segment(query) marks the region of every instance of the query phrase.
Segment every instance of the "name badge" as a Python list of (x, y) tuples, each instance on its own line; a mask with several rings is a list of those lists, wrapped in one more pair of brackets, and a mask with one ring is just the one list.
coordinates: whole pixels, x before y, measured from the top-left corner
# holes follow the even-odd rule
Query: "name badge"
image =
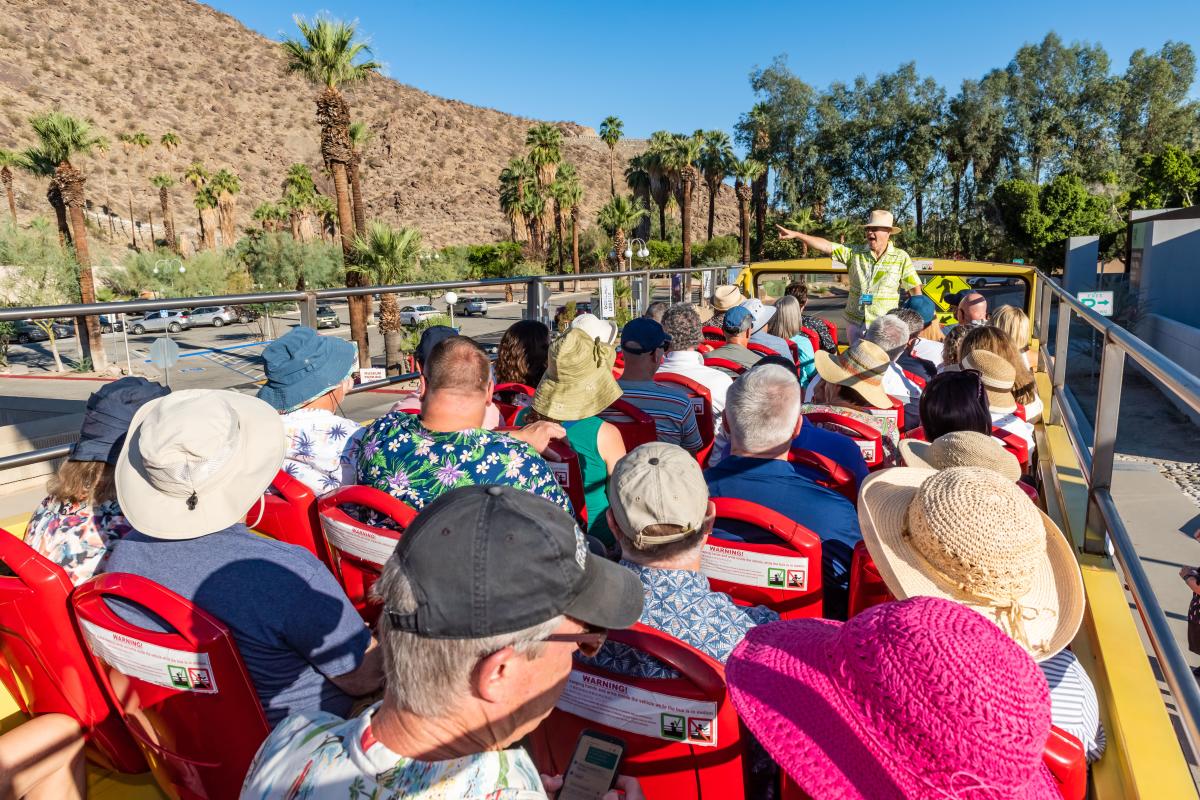
[(860, 296), (860, 300), (859, 302), (861, 306), (870, 306), (873, 302), (873, 294), (864, 294)]

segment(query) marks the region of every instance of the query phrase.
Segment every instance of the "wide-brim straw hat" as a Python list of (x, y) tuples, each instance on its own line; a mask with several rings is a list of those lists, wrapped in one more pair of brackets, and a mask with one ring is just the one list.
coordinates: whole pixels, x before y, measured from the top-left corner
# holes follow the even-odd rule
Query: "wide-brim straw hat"
[(724, 312), (744, 303), (747, 299), (738, 286), (731, 284), (717, 286), (714, 292), (713, 305), (717, 312)]
[(868, 220), (863, 226), (865, 228), (888, 228), (893, 235), (899, 233), (903, 230), (894, 224), (894, 218), (891, 212), (884, 210), (871, 210)]
[(886, 409), (892, 408), (893, 402), (884, 389), (883, 377), (891, 363), (888, 353), (874, 343), (861, 339), (857, 343), (836, 357), (818, 349), (814, 355), (816, 369), (823, 381), (848, 387), (858, 393), (875, 408)]
[(617, 356), (613, 348), (577, 328), (571, 328), (551, 346), (547, 370), (535, 391), (532, 406), (539, 415), (557, 421), (572, 421), (594, 416), (620, 398), (623, 392), (611, 372)]
[(1010, 413), (1016, 410), (1017, 404), (1013, 391), (1016, 373), (1014, 368), (1004, 357), (985, 350), (975, 350), (962, 357), (960, 366), (964, 369), (973, 369), (979, 372), (987, 397), (990, 410), (999, 413)]
[(958, 431), (942, 435), (931, 443), (914, 439), (905, 439), (900, 442), (900, 451), (904, 464), (909, 467), (937, 470), (966, 466), (990, 469), (1015, 482), (1020, 479), (1022, 473), (1019, 461), (990, 435), (974, 431)]
[(1081, 575), (1070, 542), (1053, 522), (1032, 503), (1016, 484), (990, 469), (957, 466), (939, 471), (899, 466), (870, 476), (859, 490), (859, 516), (863, 539), (888, 589), (899, 599), (929, 595), (962, 603), (997, 623), (1038, 661), (1052, 657), (1071, 643), (1082, 621), (1085, 599)]
[(132, 421), (127, 440), (116, 467), (115, 480), (120, 508), (135, 530), (157, 538), (176, 540), (192, 539), (223, 530), (243, 518), (256, 500), (261, 497), (282, 466), (286, 445), (283, 422), (276, 409), (261, 400), (229, 390), (183, 390), (152, 401), (141, 407)]

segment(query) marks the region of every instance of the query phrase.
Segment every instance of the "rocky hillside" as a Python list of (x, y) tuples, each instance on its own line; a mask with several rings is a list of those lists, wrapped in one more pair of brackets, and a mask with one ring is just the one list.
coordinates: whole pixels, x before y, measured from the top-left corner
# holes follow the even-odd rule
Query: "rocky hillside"
[[(133, 189), (135, 218), (157, 217), (157, 191), (148, 185), (151, 174), (167, 170), (179, 178), (187, 163), (200, 159), (213, 171), (226, 166), (241, 177), (244, 189), (238, 203), (240, 225), (250, 225), (250, 211), (261, 201), (278, 198), (280, 181), (290, 163), (305, 162), (319, 173), (318, 129), (314, 120), (315, 90), (302, 79), (285, 74), (279, 46), (215, 10), (189, 0), (161, 0), (141, 4), (123, 0), (0, 0), (0, 147), (23, 147), (32, 143), (27, 118), (34, 113), (56, 108), (91, 119), (112, 142), (112, 149), (81, 164), (89, 176), (88, 199), (128, 215), (129, 189)], [(355, 117), (366, 121), (377, 133), (365, 157), (364, 186), (369, 216), (420, 228), (432, 245), (499, 240), (508, 236), (508, 226), (498, 208), (496, 176), (510, 157), (522, 151), (525, 131), (536, 121), (435, 96), (380, 76), (346, 92)], [(590, 222), (609, 194), (608, 151), (591, 128), (564, 122), (565, 158), (577, 166), (585, 185), (585, 217)], [(44, 185), (25, 174), (17, 177), (18, 204), (27, 213), (49, 214)], [(736, 231), (736, 211), (732, 188), (726, 185), (718, 202), (719, 233)], [(172, 189), (177, 224), (185, 230), (195, 215), (188, 186)], [(144, 130), (156, 144), (141, 154), (125, 151), (116, 140), (119, 133)], [(618, 148), (618, 181), (624, 160), (644, 147), (643, 141), (623, 141)], [(167, 130), (179, 135), (182, 145), (170, 154), (156, 143)], [(696, 223), (702, 238), (707, 212), (707, 193), (700, 189)], [(329, 182), (321, 176), (322, 191), (330, 193)]]

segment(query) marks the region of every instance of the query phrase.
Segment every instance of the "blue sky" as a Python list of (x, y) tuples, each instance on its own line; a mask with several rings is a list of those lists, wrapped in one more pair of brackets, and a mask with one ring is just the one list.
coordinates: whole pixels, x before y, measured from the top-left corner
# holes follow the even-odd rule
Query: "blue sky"
[(1135, 49), (1158, 50), (1166, 40), (1187, 42), (1200, 54), (1200, 11), (1195, 0), (1124, 2), (1097, 0), (1086, 3), (1048, 1), (884, 3), (715, 2), (542, 1), (411, 2), (404, 0), (217, 0), (209, 4), (274, 40), (295, 31), (291, 15), (324, 12), (357, 21), (391, 77), (434, 94), (539, 119), (570, 120), (595, 127), (610, 113), (623, 118), (627, 135), (643, 137), (655, 130), (731, 129), (738, 117), (754, 100), (746, 78), (751, 70), (787, 53), (791, 70), (816, 87), (890, 70), (911, 59), (952, 93), (964, 78), (977, 78), (993, 67), (1004, 67), (1022, 43), (1039, 41), (1052, 29), (1065, 40), (1102, 43), (1119, 73)]

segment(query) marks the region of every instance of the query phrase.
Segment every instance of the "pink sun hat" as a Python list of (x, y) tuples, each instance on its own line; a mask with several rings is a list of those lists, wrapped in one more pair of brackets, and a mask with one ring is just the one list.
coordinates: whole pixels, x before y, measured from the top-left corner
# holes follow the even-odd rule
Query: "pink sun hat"
[(873, 606), (845, 623), (816, 619), (785, 621), (754, 627), (728, 658), (726, 673), (730, 695), (742, 720), (781, 768), (812, 798), (923, 800), (1014, 798), (1021, 800), (1057, 800), (1062, 796), (1041, 757), (1051, 728), (1049, 685), (1034, 660), (995, 624), (960, 604), (930, 596)]

